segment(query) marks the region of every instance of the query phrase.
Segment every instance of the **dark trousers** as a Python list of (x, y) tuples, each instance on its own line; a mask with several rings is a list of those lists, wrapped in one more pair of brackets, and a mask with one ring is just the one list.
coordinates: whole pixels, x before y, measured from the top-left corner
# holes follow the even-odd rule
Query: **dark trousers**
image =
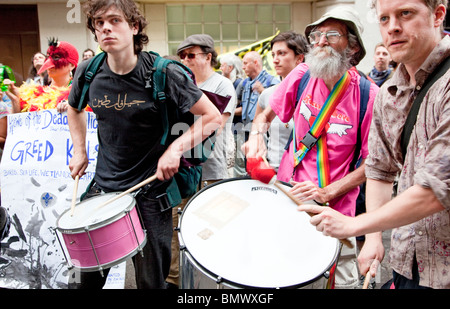
[[(138, 289), (159, 289), (166, 288), (166, 279), (169, 273), (171, 258), (171, 243), (173, 230), (172, 221), (172, 209), (159, 199), (150, 198), (151, 194), (138, 194), (136, 197), (136, 203), (142, 219), (144, 228), (146, 230), (147, 242), (143, 249), (143, 256), (139, 253), (132, 258), (135, 270), (136, 284)], [(69, 289), (101, 289), (105, 284), (109, 269), (103, 271), (103, 278), (100, 271), (88, 272), (81, 272), (76, 269), (72, 269), (69, 278)], [(100, 191), (94, 184), (85, 198), (98, 194)]]
[(419, 283), (419, 277), (418, 266), (416, 260), (417, 259), (414, 259), (412, 271), (413, 277), (412, 279), (409, 279), (401, 275), (394, 271), (393, 272), (393, 284), (396, 290), (397, 289), (429, 289), (428, 287), (420, 286)]

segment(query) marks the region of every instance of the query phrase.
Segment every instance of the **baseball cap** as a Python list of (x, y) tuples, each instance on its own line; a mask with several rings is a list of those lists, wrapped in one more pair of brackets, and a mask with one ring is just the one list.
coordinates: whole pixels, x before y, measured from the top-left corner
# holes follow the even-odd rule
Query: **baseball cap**
[(56, 41), (52, 41), (49, 43), (49, 47), (47, 51), (47, 55), (48, 57), (40, 69), (38, 73), (39, 74), (53, 67), (58, 68), (64, 67), (70, 63), (76, 67), (78, 63), (79, 59), (79, 55), (77, 50), (74, 46), (67, 42), (63, 41), (58, 42)]
[(345, 23), (352, 34), (356, 35), (359, 44), (361, 48), (359, 52), (354, 55), (354, 60), (358, 63), (363, 59), (366, 54), (366, 51), (362, 40), (361, 35), (364, 29), (360, 19), (359, 15), (353, 8), (346, 6), (335, 8), (326, 13), (319, 19), (313, 23), (308, 25), (305, 29), (305, 34), (307, 38), (314, 28), (321, 24), (328, 19), (332, 19), (339, 20)]
[(206, 47), (214, 49), (214, 41), (212, 37), (210, 35), (206, 34), (195, 34), (188, 37), (179, 45), (177, 50), (177, 54), (180, 54), (180, 52), (188, 48), (195, 46), (199, 46)]

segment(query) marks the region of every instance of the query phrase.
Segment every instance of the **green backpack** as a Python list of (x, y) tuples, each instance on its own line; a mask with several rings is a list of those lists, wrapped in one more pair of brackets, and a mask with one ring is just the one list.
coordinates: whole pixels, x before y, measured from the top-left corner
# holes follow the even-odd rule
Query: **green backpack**
[[(177, 205), (181, 202), (181, 198), (186, 198), (195, 194), (199, 188), (202, 172), (202, 163), (206, 161), (210, 154), (214, 146), (213, 138), (209, 137), (192, 149), (181, 158), (178, 172), (174, 177), (172, 182), (167, 189), (168, 199), (172, 207)], [(166, 80), (166, 66), (171, 63), (178, 65), (185, 74), (195, 83), (195, 77), (191, 70), (180, 62), (162, 57), (158, 54), (154, 52), (148, 52), (156, 57), (152, 70), (148, 72), (144, 87), (152, 90), (153, 99), (161, 105), (161, 111), (162, 121), (164, 129), (160, 144), (168, 148), (170, 142), (169, 136), (170, 122), (166, 102), (165, 86)], [(103, 52), (92, 58), (85, 71), (85, 82), (83, 86), (80, 101), (78, 108), (80, 110), (85, 100), (90, 85), (98, 69), (106, 57), (106, 53)], [(182, 115), (177, 114), (175, 122), (182, 121), (190, 126), (195, 122), (194, 115), (188, 112)]]

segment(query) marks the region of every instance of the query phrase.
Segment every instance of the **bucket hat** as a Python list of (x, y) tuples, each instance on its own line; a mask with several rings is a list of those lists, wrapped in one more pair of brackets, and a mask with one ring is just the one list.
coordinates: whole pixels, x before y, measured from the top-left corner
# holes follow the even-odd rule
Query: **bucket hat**
[(305, 34), (307, 38), (312, 31), (312, 30), (324, 22), (329, 19), (333, 19), (341, 21), (345, 23), (350, 32), (356, 36), (360, 47), (360, 51), (355, 54), (354, 57), (355, 65), (359, 63), (363, 59), (366, 54), (366, 51), (362, 40), (361, 35), (364, 29), (360, 19), (359, 14), (355, 10), (350, 7), (345, 6), (335, 8), (326, 13), (319, 19), (313, 23), (308, 25), (305, 29)]

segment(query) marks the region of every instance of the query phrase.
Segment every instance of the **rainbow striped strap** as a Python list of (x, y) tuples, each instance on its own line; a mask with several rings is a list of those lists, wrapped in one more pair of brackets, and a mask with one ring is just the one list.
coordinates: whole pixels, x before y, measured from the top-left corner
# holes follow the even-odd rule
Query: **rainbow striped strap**
[(316, 160), (318, 175), (318, 185), (321, 189), (322, 188), (326, 187), (330, 182), (330, 171), (329, 166), (327, 146), (326, 138), (326, 134), (324, 131), (324, 133), (318, 141), (317, 144), (317, 160)]
[(295, 132), (295, 123), (294, 121), (293, 134), (294, 158), (294, 168), (302, 161), (308, 151), (317, 144), (318, 149), (317, 156), (317, 164), (319, 179), (319, 186), (321, 187), (326, 186), (329, 182), (328, 154), (326, 144), (326, 132), (324, 132), (325, 127), (336, 107), (345, 93), (347, 88), (350, 83), (351, 79), (349, 72), (346, 72), (340, 79), (334, 87), (328, 97), (311, 127), (309, 131), (300, 142), (297, 149), (297, 141)]

